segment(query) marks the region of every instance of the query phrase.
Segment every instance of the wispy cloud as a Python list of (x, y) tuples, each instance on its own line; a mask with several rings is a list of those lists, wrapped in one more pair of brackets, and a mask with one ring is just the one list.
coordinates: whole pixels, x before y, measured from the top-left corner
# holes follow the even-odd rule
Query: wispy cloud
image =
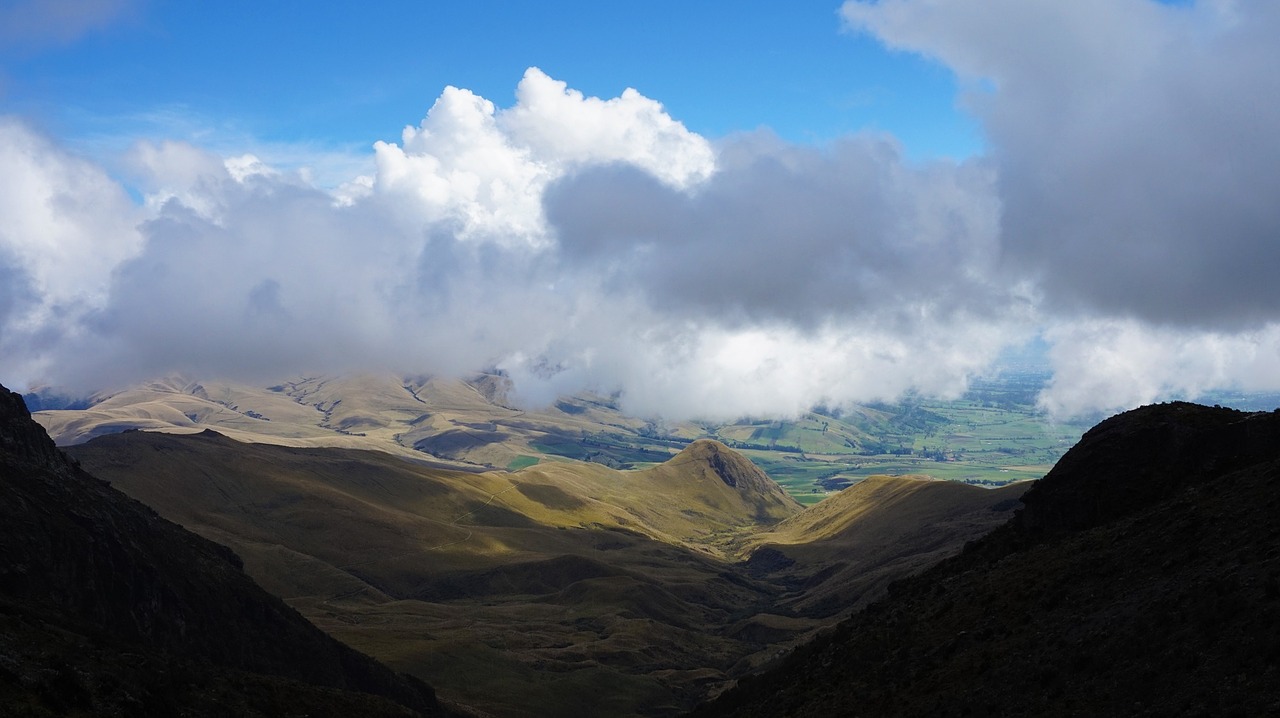
[(137, 0), (6, 0), (0, 3), (0, 44), (32, 50), (50, 46), (69, 44), (92, 32), (104, 29), (130, 16), (141, 3)]
[(319, 188), (334, 189), (360, 176), (373, 176), (374, 160), (370, 145), (353, 143), (340, 144), (313, 139), (283, 141), (263, 139), (235, 120), (207, 116), (186, 105), (174, 104), (152, 107), (145, 111), (116, 114), (93, 113), (73, 107), (63, 107), (63, 112), (73, 119), (79, 130), (68, 142), (70, 149), (100, 162), (134, 189), (145, 192), (146, 187), (133, 187), (147, 181), (146, 177), (135, 174), (127, 161), (136, 146), (143, 143), (183, 142), (223, 157), (252, 155), (267, 164), (284, 171), (302, 173)]

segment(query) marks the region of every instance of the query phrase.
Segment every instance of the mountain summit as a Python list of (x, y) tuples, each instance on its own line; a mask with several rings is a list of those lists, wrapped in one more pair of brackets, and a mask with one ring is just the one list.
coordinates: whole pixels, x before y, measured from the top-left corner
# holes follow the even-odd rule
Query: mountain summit
[(1028, 534), (1049, 535), (1082, 530), (1113, 521), (1164, 501), (1186, 490), (1215, 490), (1220, 478), (1235, 471), (1275, 460), (1280, 454), (1280, 412), (1246, 412), (1181, 402), (1144, 407), (1109, 418), (1091, 429), (1024, 498), (1026, 508), (1019, 517), (1018, 526)]
[(796, 514), (802, 508), (785, 490), (747, 458), (717, 440), (699, 439), (691, 443), (665, 463), (650, 470), (658, 479), (687, 485), (691, 482), (697, 485), (700, 501), (705, 504), (734, 506), (741, 515), (761, 524), (772, 524)]
[(704, 463), (728, 486), (744, 493), (769, 493), (775, 483), (754, 464), (719, 441), (708, 439), (700, 439), (691, 443), (673, 458), (678, 462), (697, 462)]

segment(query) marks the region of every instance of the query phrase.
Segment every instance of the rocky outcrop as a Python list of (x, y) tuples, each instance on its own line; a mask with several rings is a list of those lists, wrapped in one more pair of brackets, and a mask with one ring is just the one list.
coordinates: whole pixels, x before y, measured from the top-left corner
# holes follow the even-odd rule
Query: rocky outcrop
[(65, 458), (41, 428), (33, 422), (22, 397), (0, 386), (0, 455), (7, 463), (27, 462), (33, 465), (59, 469), (68, 468)]
[(328, 637), (281, 601), (265, 592), (243, 573), (240, 560), (229, 549), (191, 534), (89, 475), (64, 456), (30, 416), (20, 396), (0, 387), (0, 714), (22, 707), (23, 712), (220, 715), (281, 713), (283, 709), (332, 715), (350, 711), (371, 715), (434, 714), (440, 712), (431, 689), (419, 681), (399, 675)]

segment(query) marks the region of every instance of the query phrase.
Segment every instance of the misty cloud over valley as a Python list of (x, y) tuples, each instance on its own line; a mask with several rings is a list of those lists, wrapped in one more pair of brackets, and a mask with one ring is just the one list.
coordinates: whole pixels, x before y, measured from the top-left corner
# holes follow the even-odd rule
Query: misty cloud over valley
[(908, 391), (955, 397), (1008, 353), (1044, 341), (1052, 377), (1040, 403), (1060, 416), (1119, 409), (1174, 395), (1193, 398), (1209, 389), (1280, 390), (1280, 295), (1273, 275), (1280, 262), (1280, 142), (1279, 5), (1256, 0), (1163, 4), (1142, 0), (1057, 3), (884, 0), (845, 4), (846, 29), (940, 62), (960, 79), (962, 106), (981, 124), (986, 151), (963, 159), (913, 160), (893, 134), (867, 131), (815, 146), (787, 142), (766, 129), (714, 139), (691, 132), (659, 102), (632, 89), (605, 100), (572, 90), (573, 79), (527, 70), (508, 108), (461, 88), (445, 88), (420, 122), (356, 159), (369, 170), (334, 186), (296, 165), (159, 138), (142, 139), (110, 167), (16, 117), (0, 118), (0, 382), (91, 391), (174, 372), (262, 382), (306, 373), (378, 370), (459, 375), (494, 365), (512, 376), (519, 399), (536, 405), (582, 389), (620, 392), (624, 410), (673, 418), (793, 414), (816, 404), (891, 400)]

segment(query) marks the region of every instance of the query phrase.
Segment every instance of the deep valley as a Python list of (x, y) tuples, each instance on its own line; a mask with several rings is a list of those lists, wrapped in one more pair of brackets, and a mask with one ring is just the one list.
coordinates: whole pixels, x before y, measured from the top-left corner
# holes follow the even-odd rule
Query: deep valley
[(864, 482), (807, 511), (747, 460), (715, 441), (699, 440), (663, 464), (624, 473), (595, 463), (550, 463), (513, 472), (470, 473), (422, 466), (378, 452), (242, 444), (210, 432), (192, 435), (133, 432), (99, 438), (73, 448), (73, 455), (89, 471), (201, 535), (229, 546), (245, 559), (246, 572), (332, 635), (402, 671), (430, 679), (443, 696), (497, 715), (674, 715), (882, 593), (888, 581), (923, 568), (1001, 523), (1017, 505), (1022, 486), (996, 491), (920, 478), (897, 477)]
[[(1268, 637), (1279, 554), (1267, 512), (1280, 500), (1273, 475), (1280, 441), (1275, 415), (1175, 404), (1136, 410), (1100, 423), (1039, 482), (941, 480), (906, 468), (970, 471), (980, 446), (996, 446), (992, 468), (1018, 458), (1049, 459), (1043, 439), (1015, 446), (1039, 419), (1029, 410), (997, 406), (991, 395), (955, 402), (816, 412), (795, 422), (663, 425), (626, 418), (606, 398), (576, 397), (538, 414), (505, 407), (498, 380), (400, 382), (377, 377), (305, 382), (263, 390), (167, 381), (108, 396), (85, 408), (40, 412), (73, 460), (43, 480), (64, 482), (82, 471), (109, 484), (86, 501), (123, 493), (191, 532), (227, 548), (246, 576), (329, 636), (434, 689), (443, 710), (490, 716), (858, 715), (1204, 713), (1272, 706), (1279, 653)], [(211, 694), (175, 693), (142, 668), (121, 668), (100, 652), (66, 663), (76, 651), (37, 626), (12, 577), (32, 574), (14, 553), (6, 565), (11, 636), (51, 646), (40, 657), (8, 643), (10, 697), (39, 715), (65, 713), (48, 682), (67, 669), (84, 691), (76, 704), (100, 709), (120, 704), (102, 681), (140, 684), (157, 705), (206, 704)], [(309, 690), (213, 666), (201, 648), (181, 665), (208, 674), (219, 705), (251, 706)], [(887, 427), (943, 453), (820, 454), (840, 435), (846, 445), (886, 447)], [(852, 456), (897, 475), (833, 469)], [(11, 459), (5, 481), (25, 482), (30, 459)], [(138, 536), (139, 556), (166, 552), (166, 540)], [(136, 615), (130, 587), (110, 600)], [(769, 470), (802, 466), (785, 486)], [(116, 541), (105, 524), (90, 542)], [(159, 661), (179, 648), (149, 648)], [(51, 445), (36, 452), (59, 466)]]

